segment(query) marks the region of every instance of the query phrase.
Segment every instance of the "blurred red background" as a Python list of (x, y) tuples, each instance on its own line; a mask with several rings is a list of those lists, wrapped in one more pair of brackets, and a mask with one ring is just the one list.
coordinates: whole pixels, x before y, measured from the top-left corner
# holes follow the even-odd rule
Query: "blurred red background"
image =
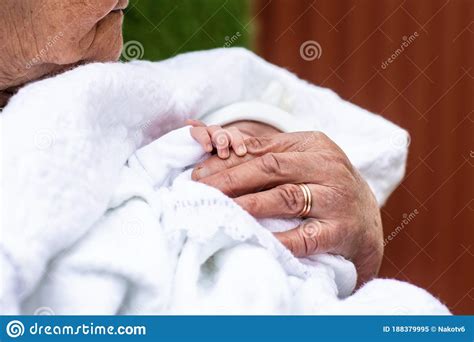
[[(473, 86), (474, 36), (474, 2), (470, 0), (426, 0), (422, 1), (376, 0), (350, 0), (344, 1), (322, 0), (258, 0), (253, 2), (254, 22), (258, 26), (257, 52), (269, 61), (289, 69), (301, 77), (321, 86), (332, 88), (344, 98), (393, 121), (411, 132), (411, 142), (405, 179), (382, 210), (386, 238), (409, 214), (412, 219), (387, 245), (380, 275), (408, 281), (424, 288), (440, 298), (456, 314), (474, 314), (474, 133)], [(300, 45), (311, 40), (320, 44), (321, 57), (306, 61), (300, 54)], [(389, 64), (381, 66), (413, 34), (416, 38)]]

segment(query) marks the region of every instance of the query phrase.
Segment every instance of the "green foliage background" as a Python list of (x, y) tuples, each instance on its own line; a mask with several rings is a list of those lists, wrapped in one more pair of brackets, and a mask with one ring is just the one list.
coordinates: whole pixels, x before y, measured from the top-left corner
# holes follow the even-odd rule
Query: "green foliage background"
[(141, 43), (145, 49), (142, 59), (151, 60), (161, 60), (184, 52), (221, 47), (233, 40), (232, 46), (241, 46), (249, 48), (251, 44), (252, 26), (250, 14), (250, 5), (249, 0), (131, 0), (129, 6), (125, 12), (124, 27), (124, 43), (134, 40)]

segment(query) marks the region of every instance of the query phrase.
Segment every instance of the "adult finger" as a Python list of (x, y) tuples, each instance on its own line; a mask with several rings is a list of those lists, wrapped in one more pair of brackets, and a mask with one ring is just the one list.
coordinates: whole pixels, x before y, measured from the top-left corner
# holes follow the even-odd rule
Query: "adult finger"
[(206, 128), (207, 127), (191, 127), (190, 132), (191, 132), (191, 136), (208, 152), (212, 152), (213, 148), (211, 142), (211, 138)]
[(220, 171), (234, 167), (256, 158), (256, 156), (247, 153), (243, 156), (238, 156), (235, 152), (231, 151), (229, 158), (222, 159), (215, 155), (211, 156), (203, 162), (195, 166), (192, 173), (192, 179), (196, 181), (201, 179), (212, 175)]
[(269, 153), (232, 168), (224, 170), (216, 174), (200, 179), (198, 181), (216, 188), (231, 197), (235, 197), (272, 188), (281, 184), (302, 182), (301, 177), (304, 174), (289, 172), (289, 169), (297, 157), (289, 153), (285, 153), (279, 154)]
[(343, 232), (339, 229), (334, 229), (330, 223), (313, 219), (307, 219), (295, 228), (285, 232), (275, 233), (275, 235), (281, 243), (287, 247), (296, 257), (302, 257), (318, 253), (337, 252), (343, 238)]
[(197, 181), (203, 178), (208, 177), (221, 171), (234, 167), (263, 155), (271, 150), (274, 152), (284, 152), (286, 148), (285, 144), (276, 144), (273, 138), (268, 136), (263, 137), (251, 137), (244, 140), (247, 151), (244, 157), (240, 157), (235, 153), (231, 153), (230, 157), (225, 159), (218, 158), (217, 156), (210, 157), (202, 163), (196, 166), (192, 174), (192, 179)]
[(268, 153), (296, 152), (317, 151), (321, 152), (327, 150), (330, 144), (334, 144), (323, 134), (318, 132), (299, 132), (295, 133), (284, 133), (260, 137), (251, 137), (244, 140), (247, 149), (247, 153), (244, 158), (240, 158), (236, 155), (232, 155), (227, 159), (221, 159), (215, 156), (208, 159), (196, 167), (192, 174), (193, 180), (198, 180), (202, 178), (210, 176), (226, 169), (231, 168)]
[[(245, 195), (235, 198), (235, 202), (248, 212), (253, 216), (259, 218), (293, 218), (298, 216), (303, 210), (306, 203), (305, 196), (301, 187), (296, 184), (284, 184), (269, 190)], [(321, 185), (311, 184), (307, 184), (311, 194), (311, 211), (305, 216), (314, 218), (330, 216), (331, 210), (336, 200), (337, 195), (333, 193), (333, 190)]]
[(219, 189), (226, 194), (230, 196), (235, 197), (272, 188), (282, 184), (301, 183), (321, 184), (330, 187), (336, 187), (338, 182), (345, 177), (351, 177), (350, 171), (340, 166), (337, 160), (331, 159), (331, 156), (327, 156), (323, 153), (305, 153), (292, 152), (288, 153), (268, 153), (258, 158), (252, 159), (245, 163), (200, 179), (198, 181)]
[(262, 155), (269, 152), (302, 152), (317, 151), (325, 149), (333, 149), (336, 145), (323, 133), (316, 131), (308, 131), (304, 132), (282, 133), (260, 137), (253, 137), (247, 138), (245, 142), (250, 153), (258, 155)]

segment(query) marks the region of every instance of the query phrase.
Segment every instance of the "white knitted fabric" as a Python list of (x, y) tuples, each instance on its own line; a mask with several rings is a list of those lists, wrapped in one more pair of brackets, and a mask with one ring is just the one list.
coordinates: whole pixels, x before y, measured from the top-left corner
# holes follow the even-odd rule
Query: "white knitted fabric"
[[(222, 49), (183, 55), (161, 63), (93, 64), (25, 87), (11, 101), (2, 114), (2, 138), (4, 149), (2, 172), (2, 219), (0, 250), (0, 298), (2, 313), (31, 313), (37, 307), (49, 307), (56, 313), (112, 314), (119, 313), (339, 313), (398, 313), (401, 305), (407, 313), (447, 313), (446, 308), (426, 292), (411, 285), (380, 281), (364, 292), (370, 284), (343, 301), (338, 296), (350, 291), (351, 283), (338, 282), (338, 277), (350, 274), (351, 264), (338, 257), (320, 256), (302, 263), (294, 258), (257, 222), (217, 190), (189, 181), (185, 174), (176, 178), (182, 167), (190, 165), (189, 147), (184, 137), (184, 145), (174, 145), (174, 159), (158, 153), (155, 158), (142, 158), (140, 154), (158, 144), (137, 149), (181, 125), (185, 118), (201, 118), (217, 109), (239, 101), (267, 101), (279, 106), (309, 129), (321, 129), (340, 145), (371, 186), (379, 202), (383, 203), (402, 177), (406, 155), (406, 133), (394, 125), (340, 99), (330, 91), (313, 86), (241, 49)], [(268, 89), (276, 84), (283, 94), (278, 103), (268, 100)], [(396, 298), (385, 290), (398, 289)], [(346, 271), (337, 265), (348, 265)]]
[[(338, 296), (346, 298), (353, 290), (356, 279), (354, 265), (340, 257), (325, 255), (314, 256), (303, 263), (295, 258), (264, 228), (230, 199), (217, 190), (190, 180), (190, 171), (182, 171), (205, 157), (207, 153), (190, 137), (189, 126), (169, 133), (134, 153), (123, 172), (106, 214), (79, 243), (56, 259), (47, 272), (47, 277), (24, 305), (24, 312), (32, 312), (39, 307), (47, 307), (58, 313), (87, 313), (102, 314), (125, 313), (291, 313), (304, 312), (318, 308), (311, 302), (311, 307), (305, 308), (306, 301), (295, 301), (299, 287), (311, 277), (316, 277), (318, 303), (337, 300)], [(278, 221), (271, 221), (276, 226)]]

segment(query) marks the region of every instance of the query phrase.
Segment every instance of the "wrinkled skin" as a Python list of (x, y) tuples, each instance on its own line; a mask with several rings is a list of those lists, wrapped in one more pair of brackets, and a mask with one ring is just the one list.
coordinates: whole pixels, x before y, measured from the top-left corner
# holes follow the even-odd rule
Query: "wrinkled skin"
[[(375, 198), (368, 185), (353, 166), (340, 148), (326, 136), (320, 132), (276, 133), (270, 131), (271, 135), (252, 137), (245, 140), (248, 152), (245, 156), (239, 157), (234, 153), (227, 159), (223, 160), (214, 156), (197, 166), (193, 172), (193, 179), (217, 188), (233, 198), (243, 208), (256, 217), (296, 218), (304, 206), (304, 194), (296, 184), (301, 183), (308, 183), (313, 199), (312, 210), (300, 226), (287, 232), (276, 234), (278, 239), (297, 256), (305, 256), (317, 253), (331, 253), (343, 255), (354, 262), (358, 271), (359, 285), (373, 278), (378, 272), (383, 257), (382, 228), (380, 212)], [(238, 123), (237, 126), (249, 127), (249, 123)]]
[(83, 63), (95, 61), (113, 61), (119, 58), (122, 47), (122, 28), (123, 14), (120, 10), (127, 6), (128, 0), (15, 0), (2, 0), (0, 8), (0, 106), (4, 105), (6, 101), (16, 90), (20, 86), (32, 81), (58, 73)]
[[(281, 134), (274, 128), (264, 124), (250, 121), (242, 121), (232, 124), (247, 136), (246, 145), (249, 152), (242, 158), (232, 153), (226, 161), (214, 156), (195, 169), (193, 175), (194, 179), (216, 187), (235, 199), (237, 203), (257, 217), (296, 217), (303, 207), (303, 194), (294, 183), (308, 183), (314, 199), (313, 209), (302, 226), (277, 236), (296, 256), (303, 256), (321, 252), (340, 254), (354, 261), (359, 272), (359, 284), (375, 276), (380, 265), (383, 251), (380, 213), (369, 187), (350, 163), (339, 147), (323, 134), (316, 132)], [(30, 82), (56, 74), (87, 62), (114, 61), (119, 58), (122, 47), (122, 9), (126, 7), (128, 0), (2, 0), (0, 8), (0, 107), (4, 106), (10, 96), (20, 87)]]

